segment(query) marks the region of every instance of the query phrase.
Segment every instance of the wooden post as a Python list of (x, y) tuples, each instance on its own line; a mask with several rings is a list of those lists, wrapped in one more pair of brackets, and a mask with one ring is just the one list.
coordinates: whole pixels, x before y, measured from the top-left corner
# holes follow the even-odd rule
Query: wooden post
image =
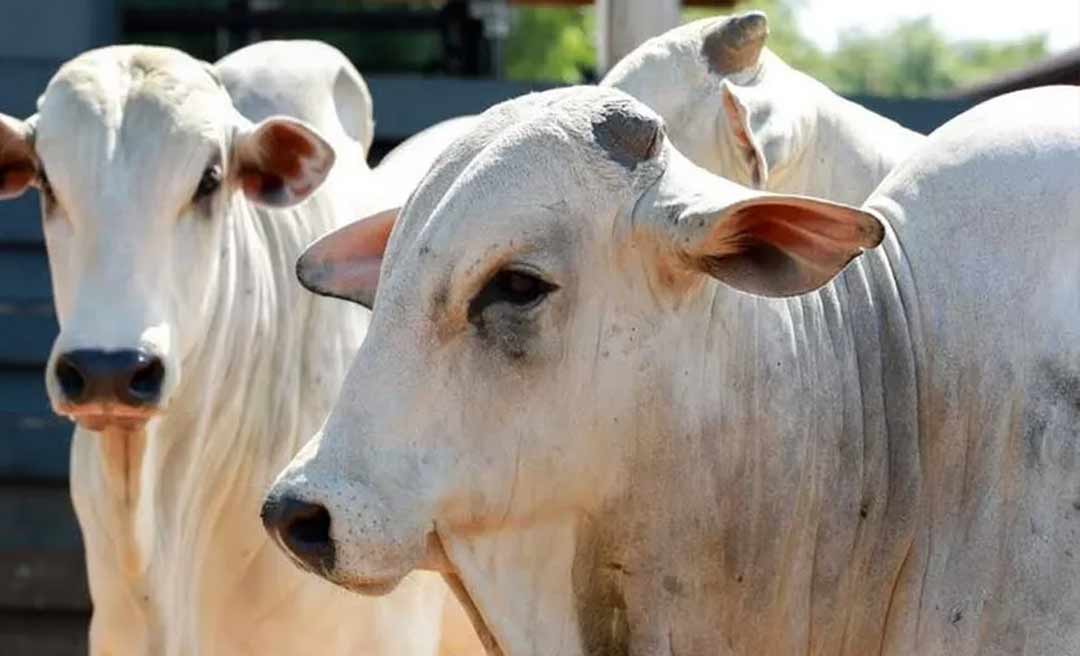
[(598, 74), (602, 75), (628, 53), (649, 38), (680, 25), (681, 0), (596, 0), (597, 31)]

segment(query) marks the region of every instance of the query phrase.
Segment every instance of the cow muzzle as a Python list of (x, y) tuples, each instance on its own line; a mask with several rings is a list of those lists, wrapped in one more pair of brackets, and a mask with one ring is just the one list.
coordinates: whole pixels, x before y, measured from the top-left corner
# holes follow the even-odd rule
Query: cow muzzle
[[(347, 510), (305, 500), (304, 494), (275, 485), (265, 500), (261, 514), (264, 527), (269, 535), (295, 565), (353, 592), (370, 596), (380, 596), (390, 593), (414, 569), (444, 570), (446, 560), (433, 529), (403, 530), (391, 519), (395, 514), (375, 511), (356, 496), (351, 498), (358, 505)], [(432, 552), (438, 553), (438, 558), (429, 557)]]
[(265, 530), (297, 565), (304, 569), (325, 577), (334, 569), (334, 545), (330, 535), (330, 514), (324, 505), (306, 502), (289, 496), (272, 496), (266, 499), (261, 511), (261, 517)]
[(56, 359), (51, 371), (59, 397), (54, 405), (58, 413), (67, 416), (89, 430), (100, 431), (112, 428), (137, 429), (159, 411), (166, 370), (162, 358), (144, 349), (101, 350), (91, 349), (79, 349), (61, 353)]

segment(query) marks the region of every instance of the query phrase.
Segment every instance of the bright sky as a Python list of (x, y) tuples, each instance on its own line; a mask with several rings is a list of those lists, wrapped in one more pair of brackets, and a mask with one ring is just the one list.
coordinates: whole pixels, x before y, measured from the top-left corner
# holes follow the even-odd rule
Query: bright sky
[(802, 31), (825, 49), (834, 48), (838, 34), (853, 27), (874, 31), (890, 27), (899, 19), (930, 15), (938, 27), (948, 36), (959, 39), (1006, 40), (1037, 33), (1048, 33), (1050, 50), (1056, 52), (1080, 45), (1080, 0), (1023, 0), (1019, 2), (1002, 0), (796, 0)]

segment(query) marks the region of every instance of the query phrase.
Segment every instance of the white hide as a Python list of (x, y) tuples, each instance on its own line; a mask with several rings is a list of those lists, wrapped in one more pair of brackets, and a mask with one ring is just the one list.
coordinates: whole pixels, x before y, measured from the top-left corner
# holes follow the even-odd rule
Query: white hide
[[(398, 592), (379, 601), (352, 596), (298, 570), (271, 544), (259, 523), (260, 501), (267, 485), (323, 420), (369, 321), (365, 310), (305, 293), (293, 279), (293, 262), (306, 243), (364, 210), (362, 190), (370, 183), (364, 156), (371, 137), (371, 103), (362, 79), (342, 55), (329, 47), (308, 43), (275, 43), (246, 49), (214, 68), (169, 49), (127, 46), (90, 51), (63, 66), (43, 93), (35, 126), (5, 118), (0, 134), (7, 147), (20, 134), (4, 126), (24, 126), (38, 186), (50, 190), (41, 207), (61, 331), (53, 354), (77, 348), (152, 348), (167, 364), (161, 411), (142, 428), (107, 426), (99, 433), (79, 427), (74, 434), (70, 486), (84, 539), (94, 612), (89, 641), (92, 656), (160, 656), (264, 654), (435, 654), (446, 588), (440, 577), (428, 573), (412, 579)], [(264, 184), (250, 175), (299, 139), (309, 140), (295, 170), (307, 175)], [(208, 162), (218, 161), (223, 170), (222, 188), (203, 200), (190, 200)], [(256, 205), (295, 204), (319, 182), (313, 164), (324, 168), (333, 162), (332, 146), (338, 161), (321, 188), (300, 206), (270, 211)], [(283, 113), (306, 121), (324, 134), (325, 143), (303, 123), (269, 119), (261, 138), (252, 121)], [(235, 109), (221, 79), (235, 92), (247, 119)], [(49, 392), (58, 408), (56, 383), (50, 380)]]
[(374, 169), (377, 180), (374, 186), (382, 196), (377, 209), (395, 208), (403, 205), (440, 154), (456, 140), (473, 129), (479, 120), (479, 116), (463, 116), (447, 120), (436, 124), (407, 139), (387, 154)]
[(886, 174), (926, 138), (835, 94), (823, 84), (787, 65), (764, 46), (768, 32), (766, 17), (760, 12), (750, 12), (729, 17), (715, 17), (688, 23), (644, 43), (620, 61), (602, 80), (601, 85), (620, 89), (648, 105), (664, 119), (670, 141), (696, 165), (745, 185), (775, 192), (805, 194), (856, 205), (864, 201)]
[[(1022, 92), (989, 102), (949, 122), (885, 180), (863, 209), (748, 190), (694, 166), (665, 139), (658, 116), (617, 91), (580, 88), (537, 94), (495, 106), (440, 159), (405, 207), (386, 248), (370, 330), (327, 423), (275, 483), (270, 495), (326, 505), (338, 563), (326, 578), (346, 587), (391, 586), (413, 568), (439, 568), (457, 575), (497, 653), (519, 656), (607, 654), (1066, 654), (1080, 645), (1080, 560), (1076, 552), (1080, 481), (1080, 185), (1080, 90), (1062, 87)], [(818, 290), (783, 298), (820, 275), (832, 276), (848, 258), (881, 241)], [(775, 298), (742, 293), (730, 287), (754, 285)], [(339, 251), (322, 242), (306, 258)]]

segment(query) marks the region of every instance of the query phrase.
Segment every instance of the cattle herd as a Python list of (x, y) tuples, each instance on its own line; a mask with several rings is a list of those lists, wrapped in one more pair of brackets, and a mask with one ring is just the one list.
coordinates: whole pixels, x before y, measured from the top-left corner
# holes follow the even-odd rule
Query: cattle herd
[(373, 135), (372, 102), (363, 78), (339, 51), (314, 41), (264, 41), (209, 65), (167, 47), (117, 46), (86, 52), (59, 68), (26, 121), (0, 114), (0, 200), (38, 190), (60, 330), (45, 375), (54, 411), (75, 420), (70, 486), (85, 544), (94, 612), (89, 635), (92, 656), (336, 655), (1035, 654), (1080, 654), (1080, 89), (1048, 86), (980, 104), (925, 138), (842, 98), (768, 52), (766, 16), (748, 13), (690, 23), (641, 45), (596, 85), (530, 94), (425, 130), (370, 169), (365, 160)]

